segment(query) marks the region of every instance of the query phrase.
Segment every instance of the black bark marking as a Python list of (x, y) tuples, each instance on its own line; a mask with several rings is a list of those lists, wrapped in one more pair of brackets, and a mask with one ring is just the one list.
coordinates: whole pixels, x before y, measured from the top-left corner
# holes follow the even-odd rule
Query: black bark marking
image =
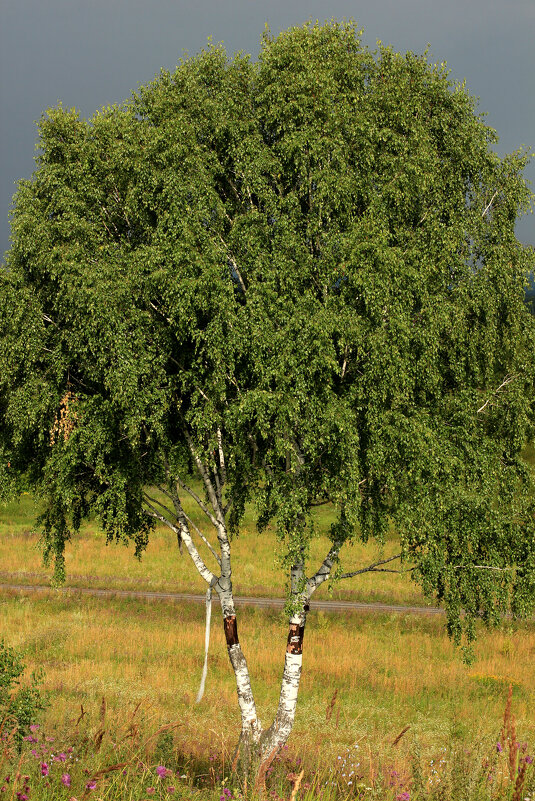
[(237, 628), (237, 623), (236, 616), (232, 615), (224, 618), (224, 629), (227, 646), (229, 648), (234, 645), (240, 644), (239, 643)]
[(287, 652), (293, 654), (302, 654), (304, 630), (304, 626), (299, 626), (299, 624), (290, 623), (287, 644)]

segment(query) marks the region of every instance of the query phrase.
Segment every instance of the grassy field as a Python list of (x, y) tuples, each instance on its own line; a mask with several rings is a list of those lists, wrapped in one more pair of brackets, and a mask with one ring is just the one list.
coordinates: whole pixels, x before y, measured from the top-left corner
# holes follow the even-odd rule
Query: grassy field
[[(68, 546), (66, 553), (67, 586), (87, 586), (157, 590), (180, 592), (205, 591), (206, 586), (187, 554), (180, 557), (174, 534), (162, 526), (158, 526), (140, 563), (133, 556), (133, 547), (121, 543), (105, 546), (103, 536), (94, 523), (87, 523)], [(284, 597), (287, 571), (281, 567), (281, 552), (272, 528), (258, 537), (252, 515), (249, 511), (238, 537), (232, 543), (234, 592), (239, 595)], [(52, 572), (43, 568), (38, 535), (31, 530), (38, 511), (30, 496), (23, 496), (21, 502), (7, 505), (0, 509), (0, 581), (24, 581), (28, 583), (43, 583)], [(340, 599), (426, 605), (419, 588), (406, 575), (370, 574), (337, 584), (330, 597)], [(393, 555), (398, 544), (396, 537), (392, 533), (382, 547), (373, 541), (367, 544), (356, 543), (347, 547), (344, 565), (349, 569), (368, 565), (378, 557)], [(311, 551), (311, 568), (318, 569), (330, 546), (325, 536), (313, 541)], [(330, 523), (328, 507), (320, 507), (317, 514), (319, 528), (327, 529)], [(204, 524), (195, 506), (186, 504), (186, 510), (200, 526)], [(203, 557), (215, 570), (215, 563), (207, 549), (200, 543)], [(314, 598), (329, 598), (329, 589), (325, 583), (316, 594)]]
[[(466, 667), (446, 636), (439, 619), (407, 615), (332, 615), (319, 613), (310, 616), (305, 639), (304, 669), (296, 722), (286, 763), (298, 766), (301, 759), (313, 773), (318, 766), (341, 779), (341, 759), (370, 787), (386, 771), (409, 777), (415, 752), (419, 754), (428, 781), (433, 775), (433, 766), (450, 755), (456, 744), (473, 750), (483, 742), (493, 747), (500, 738), (501, 719), (509, 684), (513, 685), (513, 702), (519, 741), (535, 744), (535, 624), (508, 624), (497, 632), (480, 632), (474, 665)], [(102, 698), (106, 699), (107, 715), (103, 747), (111, 763), (119, 761), (113, 741), (139, 703), (145, 737), (163, 724), (177, 724), (165, 756), (150, 749), (144, 762), (155, 765), (164, 759), (193, 782), (198, 773), (209, 775), (211, 756), (220, 767), (223, 754), (227, 765), (240, 728), (233, 677), (227, 659), (219, 617), (214, 616), (206, 695), (198, 706), (194, 702), (201, 671), (204, 633), (201, 605), (72, 597), (36, 598), (4, 594), (0, 602), (0, 628), (7, 643), (24, 650), (29, 671), (40, 666), (45, 672), (45, 688), (50, 691), (53, 704), (42, 719), (43, 729), (63, 743), (74, 741), (75, 722), (83, 705), (85, 730), (92, 741), (100, 728)], [(277, 699), (287, 629), (281, 613), (245, 608), (240, 615), (240, 636), (249, 662), (260, 715), (268, 723)], [(391, 743), (405, 726), (411, 727), (396, 747)], [(99, 763), (97, 754), (91, 756), (92, 769)]]
[[(204, 592), (205, 585), (188, 556), (179, 556), (175, 537), (168, 529), (158, 526), (140, 563), (134, 558), (132, 546), (121, 544), (104, 545), (102, 534), (94, 523), (87, 523), (69, 545), (66, 552), (67, 586), (88, 586), (130, 589), (134, 588), (178, 592)], [(234, 592), (238, 595), (263, 596), (285, 596), (287, 569), (281, 568), (281, 551), (272, 527), (258, 537), (252, 511), (248, 510), (239, 535), (232, 544)], [(43, 583), (52, 572), (43, 569), (38, 535), (32, 530), (38, 510), (32, 498), (26, 494), (19, 502), (0, 506), (0, 582)], [(363, 575), (337, 584), (331, 591), (325, 582), (314, 597), (411, 605), (429, 604), (409, 575), (375, 574)], [(399, 549), (396, 534), (392, 530), (381, 547), (374, 541), (346, 546), (342, 555), (343, 568), (348, 570), (357, 569), (385, 556), (393, 555)], [(328, 540), (322, 536), (312, 542), (310, 568), (316, 570), (328, 551)], [(315, 510), (318, 531), (328, 530), (331, 520), (329, 506)], [(200, 527), (206, 530), (197, 506), (186, 497), (184, 501), (185, 510)], [(209, 551), (200, 543), (200, 550), (207, 563), (216, 569)], [(530, 449), (525, 452), (526, 460), (535, 466), (535, 450)]]
[[(468, 668), (445, 634), (443, 619), (405, 614), (338, 614), (310, 613), (305, 637), (304, 666), (297, 717), (289, 746), (270, 780), (272, 799), (289, 798), (293, 778), (305, 767), (300, 797), (383, 799), (516, 799), (506, 756), (497, 753), (505, 701), (511, 685), (518, 741), (528, 743), (519, 756), (533, 754), (535, 743), (535, 621), (505, 623), (496, 631), (479, 630), (475, 662)], [(60, 785), (61, 767), (41, 749), (34, 758), (26, 745), (17, 771), (33, 777), (31, 798), (37, 801), (92, 797), (105, 799), (184, 798), (239, 798), (244, 788), (222, 788), (240, 728), (234, 679), (228, 662), (220, 618), (214, 609), (206, 694), (199, 705), (195, 704), (204, 648), (204, 610), (202, 605), (58, 595), (37, 596), (5, 591), (0, 597), (0, 638), (24, 652), (28, 671), (42, 667), (52, 703), (40, 720), (39, 748), (80, 754), (78, 763), (71, 762), (72, 788)], [(105, 546), (95, 525), (88, 524), (67, 550), (68, 584), (182, 591), (205, 590), (186, 556), (180, 558), (173, 538), (159, 528), (140, 564), (125, 545)], [(239, 610), (240, 639), (249, 663), (260, 716), (268, 724), (277, 702), (288, 625), (281, 612), (249, 607)], [(42, 582), (45, 577), (31, 521), (35, 510), (30, 496), (0, 511), (0, 581)], [(249, 516), (233, 550), (236, 594), (283, 595), (285, 588), (272, 530), (258, 538)], [(334, 591), (334, 597), (401, 603), (426, 603), (407, 576), (365, 575)], [(345, 564), (364, 566), (380, 553), (376, 545), (354, 545)], [(89, 777), (124, 759), (136, 777), (112, 771), (99, 775), (95, 792), (85, 786)], [(456, 795), (446, 791), (461, 774), (480, 789)], [(0, 772), (16, 775), (18, 754), (4, 749)], [(159, 764), (173, 771), (173, 794), (154, 772)], [(46, 788), (39, 766), (46, 757), (56, 778)], [(397, 543), (393, 533), (384, 545), (384, 554), (393, 553)], [(317, 560), (324, 553), (326, 543), (318, 540), (314, 545)], [(392, 743), (404, 727), (410, 727), (396, 745)], [(10, 783), (8, 799), (21, 791)], [(163, 724), (171, 727), (155, 734)]]

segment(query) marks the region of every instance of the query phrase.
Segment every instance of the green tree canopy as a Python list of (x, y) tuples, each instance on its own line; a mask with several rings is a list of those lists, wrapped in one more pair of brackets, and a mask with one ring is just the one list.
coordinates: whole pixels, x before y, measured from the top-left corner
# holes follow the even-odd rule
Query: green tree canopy
[[(212, 572), (201, 558), (195, 564), (220, 597), (226, 622), (231, 619), (230, 538), (249, 499), (257, 502), (260, 526), (275, 518), (287, 554), (292, 593), (290, 634), (304, 630), (309, 597), (323, 579), (386, 567), (346, 565), (342, 548), (347, 539), (381, 537), (394, 524), (401, 543), (399, 556), (425, 591), (446, 604), (450, 634), (471, 638), (476, 617), (495, 623), (508, 609), (527, 614), (535, 599), (535, 500), (533, 478), (520, 453), (534, 435), (535, 321), (523, 303), (526, 276), (534, 264), (533, 252), (516, 241), (513, 225), (532, 198), (521, 173), (528, 156), (520, 151), (500, 159), (492, 149), (497, 137), (484, 123), (470, 94), (424, 56), (364, 48), (354, 25), (333, 23), (295, 28), (273, 39), (265, 35), (257, 64), (213, 46), (146, 85), (121, 106), (104, 109), (88, 121), (61, 107), (49, 110), (39, 123), (40, 149), (35, 174), (19, 184), (12, 224), (12, 246), (1, 279), (0, 484), (5, 495), (28, 486), (43, 499), (45, 555), (55, 555), (58, 575), (63, 574), (63, 546), (89, 512), (97, 515), (108, 539), (132, 538), (141, 554), (156, 519), (168, 523), (196, 561), (195, 531), (181, 508), (181, 493), (192, 493), (216, 532), (219, 566)], [(314, 505), (330, 502), (337, 515), (329, 534), (332, 546), (321, 565), (309, 565)], [(288, 723), (280, 709), (262, 756), (279, 743), (272, 734)], [(202, 498), (189, 485), (188, 474), (196, 470), (205, 487)], [(238, 685), (242, 715), (252, 715), (247, 693)], [(158, 485), (170, 500), (166, 508), (150, 493)], [(230, 655), (238, 634), (226, 626)], [(287, 684), (297, 670), (287, 655)], [(249, 718), (253, 740), (261, 736)]]

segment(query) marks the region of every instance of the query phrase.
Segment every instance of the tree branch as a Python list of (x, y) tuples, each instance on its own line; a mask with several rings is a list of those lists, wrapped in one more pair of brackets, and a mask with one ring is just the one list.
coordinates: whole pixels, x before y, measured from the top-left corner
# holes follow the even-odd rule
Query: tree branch
[(517, 567), (507, 567), (503, 568), (494, 566), (482, 565), (453, 565), (451, 569), (478, 569), (491, 570), (500, 572), (515, 571)]
[(226, 471), (226, 467), (223, 448), (222, 443), (222, 437), (221, 430), (218, 426), (217, 435), (219, 454), (220, 467), (222, 484), (225, 484), (227, 479)]
[(173, 321), (168, 317), (151, 301), (149, 301), (149, 304), (152, 308), (155, 311), (164, 319), (171, 325)]
[(176, 513), (171, 510), (167, 507), (161, 502), (149, 495), (144, 490), (143, 496), (149, 501), (159, 506), (178, 521), (179, 519)]
[(345, 379), (344, 378), (347, 366), (347, 361), (349, 352), (348, 345), (345, 346), (344, 355), (344, 359), (342, 367), (341, 376), (341, 380)]
[(517, 376), (513, 375), (511, 376), (507, 376), (502, 383), (497, 389), (493, 391), (491, 397), (477, 410), (477, 414), (478, 413), (482, 412), (487, 406), (490, 402), (493, 396), (500, 392), (503, 388), (513, 381)]
[(493, 195), (490, 201), (486, 207), (482, 214), (482, 217), (486, 217), (485, 216), (491, 207), (493, 202), (495, 198), (498, 193), (498, 190), (496, 190)]
[(218, 523), (215, 517), (211, 513), (206, 505), (196, 493), (178, 476), (176, 479), (178, 485), (186, 492), (192, 497), (209, 519), (213, 526), (217, 529)]
[(194, 544), (188, 529), (186, 525), (182, 523), (179, 528), (175, 526), (161, 514), (158, 511), (146, 498), (144, 502), (153, 511), (143, 510), (148, 516), (159, 520), (165, 524), (181, 538), (185, 545), (198, 571), (208, 584), (216, 580), (215, 574), (206, 566)]
[[(183, 430), (188, 446), (196, 464), (205, 486), (211, 504), (217, 518), (212, 518), (217, 529), (222, 523), (222, 511), (221, 504), (218, 498), (217, 493), (211, 481), (206, 467), (198, 454), (191, 437), (185, 426)], [(205, 513), (212, 517), (207, 508), (205, 505)], [(200, 504), (200, 498), (197, 502)]]
[(306, 596), (308, 601), (319, 585), (324, 582), (330, 575), (333, 563), (336, 558), (343, 543), (340, 543), (332, 546), (317, 572), (307, 580)]
[(227, 244), (220, 234), (219, 237), (225, 248), (225, 254), (228, 259), (231, 263), (237, 276), (240, 287), (243, 293), (246, 294), (246, 288), (239, 269), (236, 261), (234, 257), (230, 254), (230, 250)]
[(340, 576), (340, 579), (346, 578), (350, 578), (357, 575), (368, 572), (409, 572), (411, 571), (400, 571), (384, 570), (378, 569), (379, 565), (383, 565), (395, 560), (401, 558), (402, 554), (400, 552), (399, 554), (377, 562), (365, 568), (360, 569)]
[(208, 540), (190, 517), (184, 512), (183, 513), (185, 518), (197, 533), (202, 540), (207, 546), (214, 557), (221, 567), (221, 559)]
[(145, 508), (144, 512), (149, 516), (158, 520), (168, 526), (171, 530), (177, 534), (180, 533), (179, 529), (159, 512), (149, 501), (145, 499), (144, 503), (153, 511), (149, 513)]

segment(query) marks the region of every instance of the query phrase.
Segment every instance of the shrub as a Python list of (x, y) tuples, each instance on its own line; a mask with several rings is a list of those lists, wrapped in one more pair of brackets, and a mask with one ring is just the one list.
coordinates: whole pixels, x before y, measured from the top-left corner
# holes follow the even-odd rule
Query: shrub
[(13, 648), (6, 645), (3, 640), (0, 640), (0, 721), (4, 727), (14, 729), (14, 737), (20, 751), (24, 736), (28, 735), (30, 725), (36, 723), (38, 713), (45, 709), (48, 705), (48, 699), (41, 689), (43, 678), (42, 671), (32, 672), (29, 682), (21, 686), (21, 678), (26, 670), (22, 654)]

